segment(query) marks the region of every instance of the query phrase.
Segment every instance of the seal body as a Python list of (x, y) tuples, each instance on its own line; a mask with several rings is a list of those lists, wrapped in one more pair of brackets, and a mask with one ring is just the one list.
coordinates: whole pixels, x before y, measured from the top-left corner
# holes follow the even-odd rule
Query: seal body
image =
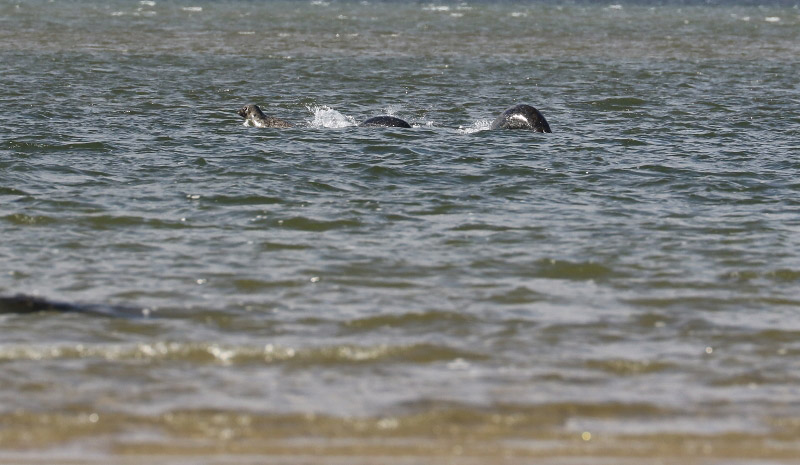
[(545, 118), (537, 109), (532, 106), (524, 104), (519, 104), (507, 109), (494, 120), (490, 129), (525, 129), (537, 132), (551, 133), (552, 132)]
[(149, 315), (149, 310), (131, 307), (114, 305), (94, 304), (80, 304), (47, 300), (41, 297), (21, 294), (10, 296), (0, 296), (0, 314), (30, 314), (43, 312), (76, 313), (99, 315), (113, 317), (130, 317), (139, 318)]
[(359, 127), (392, 127), (411, 128), (410, 124), (403, 120), (392, 116), (378, 116), (366, 120), (359, 124)]
[(253, 104), (248, 104), (239, 109), (237, 113), (247, 121), (252, 123), (255, 127), (276, 128), (288, 128), (294, 126), (290, 123), (280, 119), (265, 115), (257, 105)]

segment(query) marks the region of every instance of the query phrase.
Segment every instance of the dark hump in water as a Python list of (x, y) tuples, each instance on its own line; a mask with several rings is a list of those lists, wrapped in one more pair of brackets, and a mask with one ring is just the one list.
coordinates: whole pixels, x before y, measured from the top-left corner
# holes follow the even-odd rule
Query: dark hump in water
[(545, 118), (537, 109), (532, 106), (524, 104), (518, 104), (506, 110), (493, 121), (490, 129), (525, 129), (537, 132), (551, 133), (552, 132)]
[(379, 116), (377, 117), (370, 118), (359, 124), (359, 127), (392, 127), (411, 128), (411, 125), (402, 119), (391, 116)]
[(258, 105), (253, 104), (249, 104), (240, 108), (237, 113), (246, 120), (251, 122), (255, 126), (260, 127), (283, 128), (294, 127), (291, 123), (274, 117), (265, 115)]
[(116, 317), (139, 318), (147, 316), (148, 312), (144, 309), (140, 308), (97, 304), (81, 304), (53, 301), (39, 297), (20, 294), (12, 296), (0, 296), (0, 314), (27, 314), (45, 312), (72, 313), (80, 313)]

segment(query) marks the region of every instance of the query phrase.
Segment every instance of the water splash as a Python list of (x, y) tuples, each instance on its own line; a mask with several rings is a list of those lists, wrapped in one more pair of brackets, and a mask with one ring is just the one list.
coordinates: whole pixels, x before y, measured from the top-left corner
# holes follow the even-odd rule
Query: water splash
[(470, 134), (478, 132), (487, 130), (491, 128), (492, 120), (481, 119), (476, 121), (470, 126), (461, 126), (458, 128), (458, 132), (464, 134)]
[(346, 127), (357, 126), (355, 119), (327, 106), (307, 106), (308, 110), (313, 114), (313, 119), (309, 122), (309, 126), (315, 128), (342, 128)]
[(399, 105), (388, 105), (384, 110), (386, 115), (395, 117), (397, 116), (397, 112), (401, 109)]

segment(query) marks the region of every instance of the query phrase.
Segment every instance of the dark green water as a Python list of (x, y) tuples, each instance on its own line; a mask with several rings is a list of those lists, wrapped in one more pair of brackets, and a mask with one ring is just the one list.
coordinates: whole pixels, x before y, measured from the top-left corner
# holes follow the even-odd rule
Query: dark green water
[[(160, 463), (233, 463), (279, 457), (278, 463), (328, 463), (334, 455), (349, 463), (379, 455), (385, 463), (459, 463), (639, 463), (637, 456), (663, 463), (792, 463), (800, 453), (800, 86), (800, 11), (794, 3), (605, 3), (219, 2), (103, 1), (0, 2), (0, 295), (31, 294), (62, 302), (122, 306), (119, 316), (52, 312), (0, 315), (0, 463), (123, 462), (128, 455), (161, 454)], [(495, 116), (514, 103), (531, 103), (545, 114), (554, 133), (486, 130)], [(284, 130), (245, 127), (235, 110), (247, 102), (298, 125)], [(356, 128), (357, 121), (389, 112), (412, 123), (413, 129)]]

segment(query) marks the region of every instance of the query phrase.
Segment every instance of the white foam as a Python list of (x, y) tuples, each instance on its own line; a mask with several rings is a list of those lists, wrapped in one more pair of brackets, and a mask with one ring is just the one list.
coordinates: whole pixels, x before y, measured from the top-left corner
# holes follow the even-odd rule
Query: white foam
[(765, 17), (765, 21), (768, 22), (778, 22), (782, 19), (779, 17)]
[(307, 106), (308, 110), (313, 114), (313, 119), (309, 122), (309, 126), (316, 128), (340, 128), (356, 126), (357, 124), (354, 118), (345, 115), (336, 110), (326, 106)]
[(151, 6), (151, 7), (156, 5), (156, 2), (151, 0), (143, 0), (139, 2), (142, 5), (147, 6)]
[(396, 116), (397, 113), (401, 106), (397, 105), (390, 105), (384, 108), (384, 110), (386, 115), (391, 116)]
[(184, 11), (191, 12), (199, 12), (203, 11), (203, 8), (198, 6), (194, 6), (192, 7), (182, 7), (183, 12)]
[(457, 132), (464, 134), (470, 134), (478, 132), (487, 130), (491, 128), (492, 120), (476, 120), (472, 125), (468, 127), (460, 126)]
[(265, 127), (260, 123), (256, 121), (252, 118), (249, 117), (245, 119), (245, 120), (242, 124), (243, 126), (248, 127)]

